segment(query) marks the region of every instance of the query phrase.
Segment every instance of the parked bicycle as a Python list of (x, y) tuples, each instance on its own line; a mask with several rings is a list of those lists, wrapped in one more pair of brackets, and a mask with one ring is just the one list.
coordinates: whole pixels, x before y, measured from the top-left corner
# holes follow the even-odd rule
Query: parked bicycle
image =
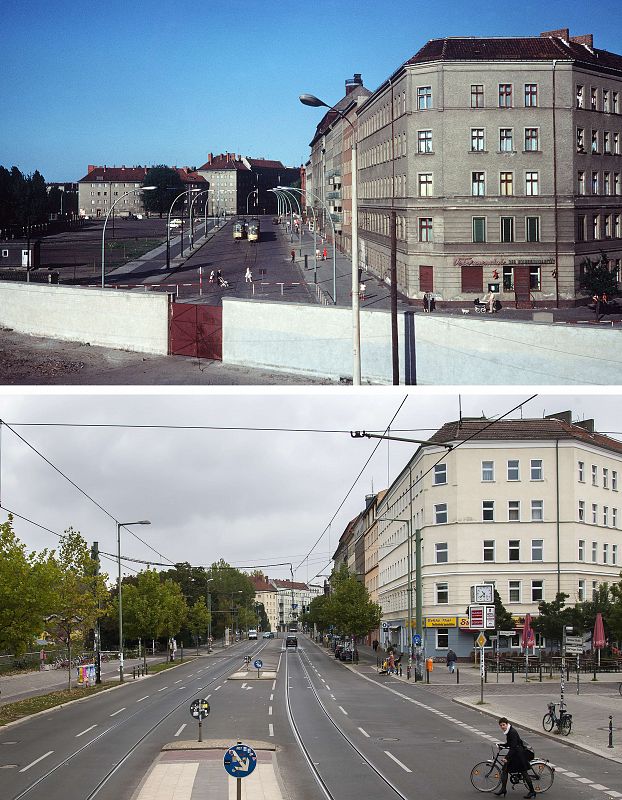
[(557, 703), (551, 702), (547, 704), (548, 708), (548, 712), (544, 716), (542, 722), (544, 730), (550, 733), (556, 727), (556, 733), (566, 736), (570, 734), (572, 726), (572, 714), (568, 713), (562, 703), (559, 704), (560, 708), (558, 715), (556, 712)]
[[(501, 787), (503, 765), (507, 757), (501, 751), (507, 747), (503, 744), (497, 744), (497, 753), (491, 748), (493, 758), (477, 763), (471, 770), (470, 779), (473, 786), (480, 792), (491, 792)], [(548, 790), (554, 782), (554, 769), (546, 760), (535, 758), (530, 763), (528, 774), (532, 781), (535, 792), (539, 794)], [(512, 786), (524, 782), (522, 773), (509, 773), (509, 780)]]

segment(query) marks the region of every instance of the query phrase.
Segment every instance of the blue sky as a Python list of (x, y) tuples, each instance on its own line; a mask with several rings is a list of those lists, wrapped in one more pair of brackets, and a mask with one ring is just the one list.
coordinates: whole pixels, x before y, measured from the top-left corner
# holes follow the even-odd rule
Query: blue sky
[(127, 165), (162, 163), (200, 166), (210, 153), (227, 151), (281, 160), (290, 167), (308, 159), (308, 144), (322, 112), (302, 106), (296, 98), (306, 90), (333, 104), (344, 95), (344, 79), (361, 72), (365, 85), (373, 90), (429, 39), (445, 36), (538, 35), (541, 31), (569, 26), (571, 34), (594, 33), (596, 47), (621, 52), (622, 20), (619, 3), (609, 0), (588, 6), (584, 1), (506, 4), (484, 0), (476, 3), (459, 0), (443, 2), (320, 0), (309, 3), (238, 0), (163, 2), (159, 0), (94, 3), (32, 0), (27, 4), (6, 2), (0, 32), (0, 95), (3, 101), (0, 128), (0, 165), (17, 166), (26, 173), (39, 169), (48, 181), (79, 180), (89, 164)]

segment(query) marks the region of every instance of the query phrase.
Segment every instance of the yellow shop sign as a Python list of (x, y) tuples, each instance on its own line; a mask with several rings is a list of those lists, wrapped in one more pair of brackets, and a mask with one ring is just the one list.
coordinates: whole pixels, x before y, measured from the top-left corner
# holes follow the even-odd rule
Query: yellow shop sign
[(456, 627), (456, 617), (426, 617), (426, 627), (436, 628), (439, 627)]

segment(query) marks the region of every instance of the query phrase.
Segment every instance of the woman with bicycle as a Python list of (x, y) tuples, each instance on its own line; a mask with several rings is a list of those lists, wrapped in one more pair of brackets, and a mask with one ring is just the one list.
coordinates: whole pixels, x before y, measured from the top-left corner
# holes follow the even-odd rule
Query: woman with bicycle
[(533, 784), (528, 772), (530, 764), (529, 758), (527, 757), (523, 743), (518, 732), (509, 722), (507, 718), (503, 717), (498, 722), (499, 726), (506, 736), (506, 746), (508, 749), (507, 757), (502, 770), (502, 782), (499, 791), (493, 793), (497, 796), (505, 796), (507, 792), (507, 783), (509, 773), (521, 773), (523, 780), (529, 791), (524, 797), (526, 798), (535, 798), (536, 795)]

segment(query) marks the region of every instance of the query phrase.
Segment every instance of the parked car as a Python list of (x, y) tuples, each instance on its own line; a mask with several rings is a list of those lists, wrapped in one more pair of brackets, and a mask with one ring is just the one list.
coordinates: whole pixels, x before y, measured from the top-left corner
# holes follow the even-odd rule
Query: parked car
[(338, 642), (335, 647), (335, 649), (334, 654), (336, 659), (339, 659), (342, 651), (344, 647), (344, 645), (342, 642)]
[(274, 638), (274, 632), (270, 631), (267, 631), (262, 634), (262, 638), (263, 638), (267, 639)]
[(297, 637), (292, 635), (288, 635), (286, 638), (286, 648), (292, 647), (297, 648)]
[(353, 651), (349, 648), (344, 647), (341, 650), (339, 657), (341, 661), (346, 662), (353, 662)]

